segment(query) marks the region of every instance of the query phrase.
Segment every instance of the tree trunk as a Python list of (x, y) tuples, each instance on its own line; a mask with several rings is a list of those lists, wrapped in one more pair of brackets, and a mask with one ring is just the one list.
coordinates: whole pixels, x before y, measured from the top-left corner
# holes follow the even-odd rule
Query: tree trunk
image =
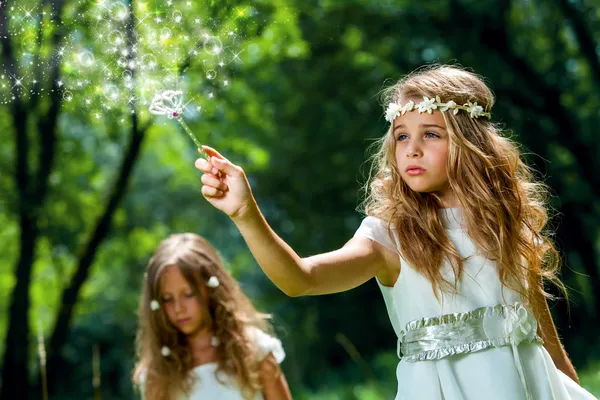
[[(83, 252), (79, 258), (76, 270), (68, 286), (63, 292), (60, 305), (53, 332), (49, 341), (49, 356), (48, 365), (49, 377), (48, 381), (52, 383), (59, 372), (64, 361), (61, 355), (61, 351), (68, 339), (69, 330), (73, 315), (74, 307), (77, 301), (81, 288), (89, 276), (89, 272), (101, 244), (109, 233), (112, 218), (124, 196), (137, 159), (141, 150), (141, 145), (149, 125), (139, 127), (139, 121), (136, 111), (136, 101), (130, 103), (132, 128), (129, 144), (116, 181), (112, 188), (106, 208), (97, 222), (96, 226)], [(130, 9), (129, 20), (127, 26), (128, 40), (133, 47), (135, 43), (134, 29), (135, 23), (134, 10), (130, 3)], [(130, 69), (131, 77), (135, 80), (135, 70)], [(135, 52), (130, 52), (130, 61), (135, 57)], [(51, 385), (50, 392), (52, 393), (54, 389)]]
[(16, 101), (14, 105), (14, 117), (17, 151), (16, 179), (19, 195), (19, 206), (20, 246), (18, 260), (14, 271), (16, 283), (11, 294), (11, 301), (9, 311), (8, 328), (5, 343), (5, 350), (2, 373), (2, 387), (0, 393), (0, 400), (19, 399), (27, 399), (28, 381), (29, 315), (30, 302), (29, 293), (32, 266), (35, 257), (36, 243), (38, 232), (33, 205), (28, 193), (29, 181), (28, 169), (26, 164), (27, 160), (26, 114), (20, 101)]

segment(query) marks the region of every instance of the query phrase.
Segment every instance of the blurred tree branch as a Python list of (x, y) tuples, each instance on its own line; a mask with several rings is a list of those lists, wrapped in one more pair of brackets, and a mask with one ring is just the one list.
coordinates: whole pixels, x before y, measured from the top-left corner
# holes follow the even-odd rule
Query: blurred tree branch
[[(18, 206), (20, 232), (19, 243), (19, 255), (14, 274), (16, 283), (11, 294), (5, 352), (3, 361), (2, 378), (3, 384), (0, 393), (0, 399), (18, 398), (27, 399), (28, 373), (27, 367), (29, 340), (29, 315), (30, 303), (29, 292), (32, 268), (36, 253), (36, 244), (39, 233), (37, 217), (47, 195), (48, 179), (53, 166), (56, 137), (56, 124), (60, 106), (58, 94), (54, 92), (50, 108), (37, 127), (39, 139), (38, 169), (36, 173), (32, 172), (28, 163), (28, 153), (31, 146), (27, 130), (27, 121), (31, 114), (40, 114), (38, 108), (32, 110), (16, 92), (12, 107), (12, 118), (15, 131), (16, 153), (15, 178), (19, 201)], [(7, 6), (5, 2), (0, 4), (0, 40), (2, 44), (2, 55), (14, 80), (19, 76), (18, 65), (14, 55), (14, 50), (8, 30)], [(59, 23), (65, 1), (59, 0), (54, 3)], [(59, 65), (55, 65), (52, 71), (52, 76), (57, 78), (60, 74)], [(54, 35), (56, 44), (60, 36)], [(35, 173), (35, 181), (30, 180)]]
[(557, 4), (565, 17), (565, 18), (569, 20), (579, 44), (580, 51), (589, 64), (596, 87), (596, 91), (600, 90), (600, 62), (596, 51), (597, 45), (592, 34), (588, 28), (583, 13), (578, 10), (575, 4), (568, 0), (558, 0)]
[[(131, 127), (128, 145), (116, 179), (113, 184), (104, 210), (98, 219), (92, 232), (83, 250), (79, 255), (75, 272), (62, 294), (54, 328), (49, 341), (49, 357), (48, 364), (50, 373), (49, 382), (53, 381), (55, 376), (60, 373), (62, 360), (61, 351), (67, 341), (74, 310), (82, 287), (89, 276), (90, 270), (100, 246), (110, 231), (111, 221), (125, 194), (137, 160), (141, 150), (141, 146), (147, 130), (151, 124), (151, 120), (141, 128), (136, 108), (136, 102), (134, 98), (129, 103), (131, 114)], [(129, 3), (130, 11), (127, 26), (128, 43), (135, 48), (135, 15), (131, 1)], [(127, 68), (133, 80), (135, 82), (135, 68)], [(133, 61), (136, 54), (132, 51), (128, 57), (128, 61)], [(50, 393), (54, 392), (56, 388), (50, 387)]]

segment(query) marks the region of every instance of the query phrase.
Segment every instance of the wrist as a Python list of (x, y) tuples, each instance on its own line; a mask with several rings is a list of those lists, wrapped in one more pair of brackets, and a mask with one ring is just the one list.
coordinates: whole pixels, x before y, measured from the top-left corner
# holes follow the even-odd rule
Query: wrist
[(252, 196), (247, 203), (241, 207), (235, 214), (230, 216), (230, 218), (238, 228), (241, 230), (246, 227), (250, 227), (260, 221), (262, 217), (261, 213), (255, 200)]

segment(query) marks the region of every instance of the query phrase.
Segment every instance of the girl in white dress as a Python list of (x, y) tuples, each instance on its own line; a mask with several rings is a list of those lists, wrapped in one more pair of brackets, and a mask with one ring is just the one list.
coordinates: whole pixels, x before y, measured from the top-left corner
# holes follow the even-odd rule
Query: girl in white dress
[(479, 76), (453, 66), (433, 66), (410, 74), (386, 91), (386, 119), (391, 125), (380, 143), (365, 201), (365, 218), (355, 235), (341, 249), (303, 259), (273, 232), (260, 212), (243, 171), (213, 149), (204, 147), (211, 158), (196, 160), (196, 167), (202, 171), (202, 193), (208, 201), (231, 217), (263, 270), (278, 287), (290, 296), (316, 295), (349, 290), (375, 277), (382, 292), (391, 322), (398, 337), (397, 399), (469, 400), (490, 399), (594, 399), (592, 395), (579, 386), (575, 371), (560, 342), (548, 308), (543, 283), (547, 279), (562, 286), (556, 276), (558, 261), (557, 253), (546, 232), (547, 213), (544, 201), (544, 186), (533, 181), (532, 173), (522, 161), (517, 146), (503, 135), (491, 119), (494, 96)]
[(235, 281), (223, 266), (217, 251), (205, 240), (195, 233), (173, 234), (161, 243), (148, 264), (139, 307), (139, 325), (136, 342), (138, 359), (133, 376), (134, 383), (140, 387), (143, 399), (152, 400), (292, 400), (284, 375), (278, 367), (285, 355), (280, 341), (268, 333), (267, 315), (258, 313)]

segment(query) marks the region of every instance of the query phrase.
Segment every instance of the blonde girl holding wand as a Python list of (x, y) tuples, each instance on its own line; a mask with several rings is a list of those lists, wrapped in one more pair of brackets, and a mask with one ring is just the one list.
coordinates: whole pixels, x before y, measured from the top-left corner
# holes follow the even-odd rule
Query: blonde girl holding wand
[(210, 158), (196, 160), (196, 167), (202, 171), (202, 195), (215, 207), (228, 215), (240, 231), (261, 268), (274, 283), (289, 296), (315, 295), (347, 291), (375, 278), (381, 290), (391, 323), (398, 338), (397, 399), (499, 399), (595, 399), (579, 385), (576, 373), (560, 342), (547, 304), (543, 281), (561, 282), (557, 279), (558, 255), (546, 232), (547, 214), (544, 185), (534, 181), (532, 173), (521, 159), (517, 146), (506, 137), (492, 119), (493, 94), (479, 76), (454, 66), (434, 66), (409, 74), (386, 91), (386, 119), (390, 125), (380, 144), (365, 204), (366, 217), (352, 238), (341, 249), (309, 257), (301, 257), (273, 231), (259, 210), (243, 170), (209, 147), (203, 147)]

